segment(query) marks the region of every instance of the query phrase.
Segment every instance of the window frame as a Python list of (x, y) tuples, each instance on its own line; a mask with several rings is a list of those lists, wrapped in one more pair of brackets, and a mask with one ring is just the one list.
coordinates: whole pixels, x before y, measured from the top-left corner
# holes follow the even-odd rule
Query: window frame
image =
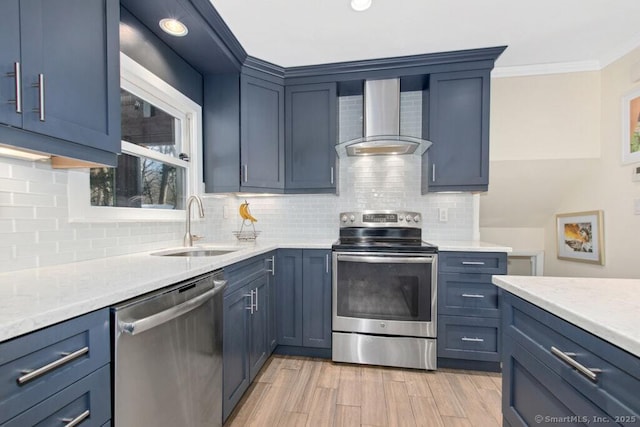
[[(202, 107), (135, 61), (121, 52), (120, 56), (121, 88), (149, 102), (180, 120), (181, 146), (180, 151), (189, 155), (189, 162), (148, 149), (121, 140), (122, 153), (156, 160), (186, 169), (185, 201), (191, 194), (203, 194), (202, 149)], [(185, 210), (99, 206), (91, 206), (89, 169), (69, 170), (68, 194), (69, 198), (69, 222), (114, 222), (147, 220), (156, 221), (184, 221)]]

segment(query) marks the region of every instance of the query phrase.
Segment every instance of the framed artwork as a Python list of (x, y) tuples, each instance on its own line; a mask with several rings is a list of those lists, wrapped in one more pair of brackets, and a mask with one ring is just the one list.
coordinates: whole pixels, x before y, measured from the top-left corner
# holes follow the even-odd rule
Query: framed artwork
[(603, 219), (603, 210), (561, 214), (556, 215), (557, 233), (557, 257), (560, 259), (604, 265)]
[(625, 164), (640, 162), (640, 89), (637, 89), (623, 96), (622, 107), (622, 134), (623, 138), (622, 145), (622, 162)]

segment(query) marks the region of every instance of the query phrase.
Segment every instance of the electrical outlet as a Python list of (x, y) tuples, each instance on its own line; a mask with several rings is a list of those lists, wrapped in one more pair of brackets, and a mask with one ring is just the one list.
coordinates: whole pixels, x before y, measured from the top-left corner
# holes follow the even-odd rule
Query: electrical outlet
[(229, 216), (230, 206), (227, 205), (223, 205), (223, 219), (228, 219)]
[(635, 199), (634, 202), (634, 214), (636, 215), (640, 215), (640, 199)]
[(440, 208), (438, 209), (439, 213), (439, 221), (442, 222), (447, 222), (448, 220), (448, 208)]

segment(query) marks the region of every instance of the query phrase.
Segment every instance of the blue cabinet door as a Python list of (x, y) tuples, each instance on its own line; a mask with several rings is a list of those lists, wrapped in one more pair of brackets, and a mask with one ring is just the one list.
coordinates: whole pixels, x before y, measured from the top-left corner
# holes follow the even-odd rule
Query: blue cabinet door
[(282, 249), (278, 252), (276, 273), (277, 277), (276, 284), (276, 298), (278, 302), (276, 310), (277, 318), (278, 344), (290, 346), (302, 346), (302, 334), (303, 280), (302, 250), (296, 249)]
[(223, 303), (224, 332), (223, 339), (223, 420), (228, 417), (250, 384), (249, 362), (248, 355), (249, 320), (247, 309), (250, 305), (250, 297), (245, 296), (249, 293), (249, 286), (245, 286), (226, 296)]
[(0, 6), (0, 40), (2, 40), (2, 45), (0, 49), (0, 123), (15, 126), (21, 126), (22, 122), (22, 116), (18, 111), (15, 103), (17, 92), (21, 92), (19, 76), (8, 76), (8, 74), (15, 73), (15, 67), (21, 67), (20, 51), (19, 0), (4, 0)]
[(119, 2), (114, 0), (21, 0), (20, 5), (22, 84), (24, 107), (22, 127), (27, 130), (113, 153), (120, 153), (119, 50)]
[(423, 98), (428, 104), (423, 110), (427, 116), (423, 130), (423, 136), (434, 143), (423, 157), (423, 192), (446, 191), (486, 191), (488, 187), (489, 151), (489, 108), (490, 70), (486, 70), (434, 73), (429, 76), (429, 94)]
[(272, 252), (267, 254), (265, 260), (267, 276), (268, 310), (267, 314), (268, 322), (267, 340), (268, 340), (269, 353), (273, 352), (277, 345), (277, 307), (278, 305), (276, 293), (276, 284), (275, 267), (277, 252)]
[(303, 336), (302, 345), (306, 347), (331, 348), (331, 250), (303, 250), (303, 320), (302, 324)]
[(266, 274), (265, 274), (249, 283), (249, 293), (253, 292), (253, 310), (249, 310), (249, 319), (250, 324), (249, 329), (250, 333), (249, 342), (249, 366), (250, 382), (254, 379), (269, 355), (268, 328), (269, 297), (268, 290), (268, 282)]
[(316, 84), (286, 86), (285, 91), (285, 146), (286, 186), (287, 192), (304, 192), (311, 189), (314, 193), (323, 188), (327, 192), (335, 192), (336, 184), (336, 156), (335, 145), (337, 141), (337, 94), (336, 83), (322, 83)]
[(241, 101), (240, 120), (241, 124), (240, 141), (241, 169), (241, 186), (245, 192), (253, 188), (258, 190), (265, 189), (283, 190), (284, 183), (284, 88), (280, 85), (243, 74), (241, 78)]

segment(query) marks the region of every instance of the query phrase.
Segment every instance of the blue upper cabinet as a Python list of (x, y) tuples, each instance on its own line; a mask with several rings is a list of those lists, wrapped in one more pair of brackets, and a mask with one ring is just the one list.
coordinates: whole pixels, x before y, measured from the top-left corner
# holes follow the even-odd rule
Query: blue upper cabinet
[(424, 107), (423, 136), (434, 143), (423, 156), (422, 193), (445, 191), (484, 191), (488, 190), (489, 170), (489, 109), (490, 69), (477, 70), (434, 73), (429, 75), (429, 83), (428, 96), (423, 97)]
[[(4, 142), (25, 148), (78, 159), (113, 165), (120, 150), (119, 77), (119, 2), (114, 0), (54, 0), (11, 0), (0, 5), (0, 30), (3, 42), (0, 52), (0, 63), (3, 73), (12, 73), (1, 82), (0, 137)], [(16, 98), (21, 105), (15, 105)]]
[(335, 145), (337, 141), (337, 96), (336, 83), (321, 83), (313, 84), (287, 86), (285, 90), (285, 144), (286, 186), (287, 192), (320, 192), (335, 193), (336, 187), (336, 156)]
[(240, 94), (241, 98), (240, 119), (240, 150), (241, 172), (241, 188), (246, 191), (275, 190), (282, 190), (284, 186), (284, 89), (281, 85), (247, 75), (242, 74), (240, 78)]

